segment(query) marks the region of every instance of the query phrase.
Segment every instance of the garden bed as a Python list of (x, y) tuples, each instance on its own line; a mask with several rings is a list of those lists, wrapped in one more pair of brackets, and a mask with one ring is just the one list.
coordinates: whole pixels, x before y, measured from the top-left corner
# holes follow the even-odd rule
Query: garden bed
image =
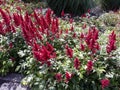
[[(113, 12), (113, 11), (108, 12), (104, 12), (99, 6), (86, 13), (81, 16), (73, 17), (69, 14), (64, 13), (64, 10), (61, 14), (61, 17), (57, 17), (54, 13), (50, 8), (33, 8), (31, 3), (16, 2), (10, 2), (5, 3), (4, 5), (0, 5), (0, 48), (0, 77), (0, 81), (1, 89), (6, 88), (5, 90), (12, 88), (15, 88), (15, 90), (18, 88), (29, 90), (28, 86), (33, 90), (80, 90), (103, 90), (101, 89), (110, 90), (119, 90), (120, 86), (120, 37), (120, 11)], [(12, 72), (20, 73), (22, 74), (12, 74)], [(27, 7), (28, 4), (31, 8)], [(17, 7), (19, 3), (19, 7)]]

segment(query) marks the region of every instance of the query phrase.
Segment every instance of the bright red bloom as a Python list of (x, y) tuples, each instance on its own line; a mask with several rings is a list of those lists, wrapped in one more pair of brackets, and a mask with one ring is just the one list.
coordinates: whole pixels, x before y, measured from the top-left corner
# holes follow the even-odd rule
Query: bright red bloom
[(73, 24), (70, 28), (71, 31), (75, 30), (74, 29)]
[(55, 58), (56, 57), (56, 53), (53, 51), (54, 49), (51, 44), (47, 43), (47, 46), (43, 46), (39, 47), (40, 46), (36, 43), (34, 43), (33, 48), (33, 54), (35, 58), (43, 64), (47, 64), (49, 67), (51, 65), (50, 60), (51, 58)]
[(110, 83), (109, 79), (103, 79), (99, 82), (101, 82), (102, 88), (103, 89), (106, 87), (108, 87)]
[(82, 27), (82, 29), (85, 29), (87, 26), (85, 22)]
[(51, 9), (48, 9), (46, 12), (46, 20), (49, 26), (51, 23), (51, 17), (52, 13)]
[(62, 16), (64, 16), (65, 15), (64, 10), (62, 10), (61, 15)]
[(2, 17), (4, 20), (7, 26), (10, 25), (10, 16), (6, 13), (8, 12), (6, 12), (0, 8), (0, 12), (2, 16)]
[(86, 69), (89, 74), (91, 70), (92, 72), (93, 68), (93, 63), (90, 59), (87, 63), (87, 68)]
[(6, 32), (3, 28), (3, 24), (4, 23), (0, 22), (0, 33), (1, 35), (5, 35), (6, 33)]
[(80, 35), (81, 40), (82, 39), (84, 38), (84, 34), (82, 32)]
[(114, 31), (109, 35), (109, 39), (108, 44), (106, 48), (106, 50), (108, 54), (112, 51), (116, 49), (116, 33), (115, 35)]
[(76, 70), (77, 68), (77, 71), (80, 67), (80, 60), (77, 58), (75, 58), (74, 61), (74, 66)]
[(73, 38), (77, 38), (75, 37), (77, 36), (75, 32), (74, 31)]
[(94, 27), (93, 27), (91, 28), (90, 28), (88, 32), (85, 36), (85, 41), (88, 47), (92, 52), (92, 53), (96, 53), (96, 51), (100, 49), (99, 44), (97, 41), (98, 37), (98, 35), (99, 31)]
[(13, 43), (11, 42), (10, 41), (9, 46), (10, 49), (13, 48)]
[(80, 44), (80, 50), (83, 51), (85, 50), (85, 46), (82, 44)]
[(65, 81), (67, 84), (72, 77), (72, 74), (70, 72), (66, 72), (65, 75), (66, 79)]
[(73, 23), (73, 19), (71, 17), (69, 21), (70, 23), (71, 25)]
[(73, 51), (70, 47), (66, 47), (66, 53), (71, 59), (73, 56)]
[(15, 25), (18, 26), (21, 24), (21, 20), (19, 14), (17, 13), (13, 13), (13, 17)]
[(55, 76), (56, 80), (59, 82), (63, 81), (62, 80), (62, 74), (61, 73), (57, 73)]

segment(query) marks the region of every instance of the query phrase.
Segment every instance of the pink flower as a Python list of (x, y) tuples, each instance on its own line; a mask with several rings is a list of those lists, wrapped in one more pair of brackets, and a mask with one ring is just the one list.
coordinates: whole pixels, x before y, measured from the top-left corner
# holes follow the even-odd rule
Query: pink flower
[(63, 81), (62, 80), (62, 74), (61, 73), (57, 73), (55, 76), (56, 80), (59, 82)]
[(66, 79), (65, 81), (67, 84), (72, 77), (72, 74), (70, 72), (66, 72), (65, 75)]
[(103, 79), (99, 82), (101, 82), (102, 88), (103, 89), (106, 87), (108, 87), (110, 83), (109, 79)]
[(80, 60), (77, 58), (75, 58), (74, 61), (74, 65), (75, 69), (77, 69), (78, 70), (80, 66)]

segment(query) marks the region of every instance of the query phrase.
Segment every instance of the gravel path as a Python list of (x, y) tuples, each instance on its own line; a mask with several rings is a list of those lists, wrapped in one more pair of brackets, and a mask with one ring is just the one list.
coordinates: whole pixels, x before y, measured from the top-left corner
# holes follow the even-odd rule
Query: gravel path
[(0, 90), (31, 90), (26, 86), (22, 86), (20, 83), (21, 79), (22, 81), (23, 76), (19, 74), (9, 74), (11, 75), (7, 75), (6, 77), (0, 77)]

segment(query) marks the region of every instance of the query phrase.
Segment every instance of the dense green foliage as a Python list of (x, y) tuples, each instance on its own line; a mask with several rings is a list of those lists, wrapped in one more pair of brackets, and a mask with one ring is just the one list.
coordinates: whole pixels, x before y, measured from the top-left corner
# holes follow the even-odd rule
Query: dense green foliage
[(26, 3), (35, 2), (39, 2), (43, 0), (21, 0), (24, 1)]
[(116, 10), (120, 8), (120, 0), (101, 0), (102, 8), (105, 10)]
[(66, 12), (64, 13), (69, 13), (73, 15), (81, 15), (88, 11), (92, 6), (93, 8), (93, 1), (91, 0), (81, 0), (83, 1), (79, 0), (47, 0), (47, 2), (49, 6), (49, 8), (50, 6), (52, 10), (53, 9), (56, 15), (57, 14), (59, 16), (60, 16), (62, 11)]

